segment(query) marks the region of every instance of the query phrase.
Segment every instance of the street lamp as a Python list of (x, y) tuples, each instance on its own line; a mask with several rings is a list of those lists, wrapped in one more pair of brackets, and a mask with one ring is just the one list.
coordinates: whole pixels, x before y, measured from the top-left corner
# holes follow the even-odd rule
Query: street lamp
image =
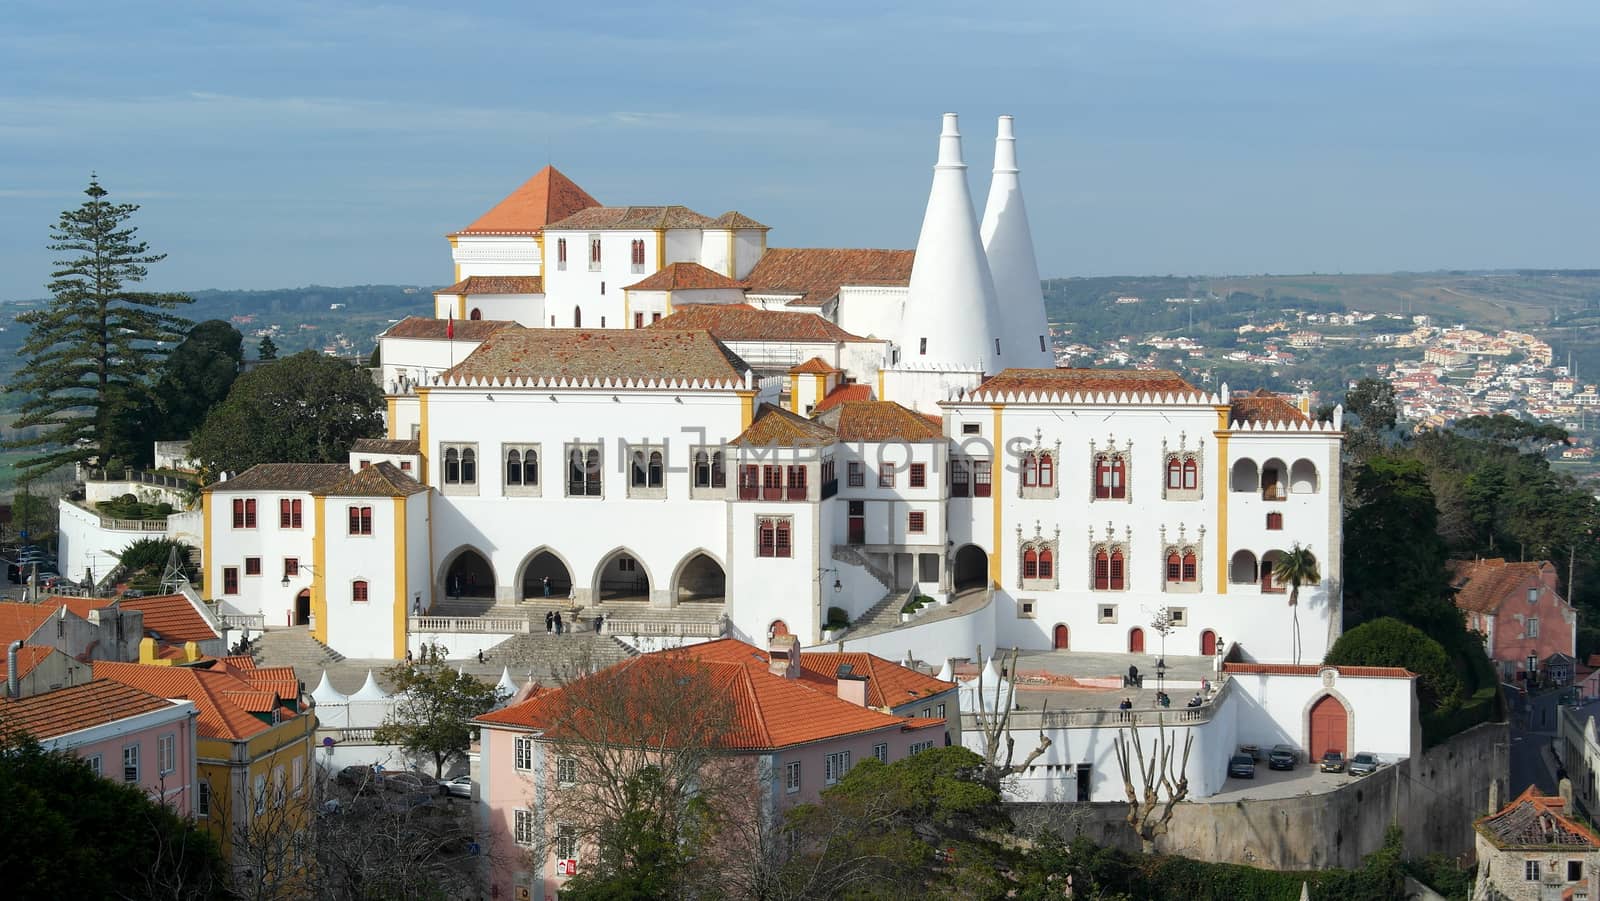
[[(301, 570), (314, 575), (314, 570), (310, 564), (301, 562), (297, 564), (297, 576)], [(289, 587), (291, 583), (291, 576), (286, 566), (281, 582), (281, 586), (285, 588)]]
[(832, 587), (835, 594), (842, 593), (842, 583), (837, 574), (837, 569), (833, 568), (818, 568), (817, 572), (819, 577), (824, 573), (835, 573), (836, 577)]

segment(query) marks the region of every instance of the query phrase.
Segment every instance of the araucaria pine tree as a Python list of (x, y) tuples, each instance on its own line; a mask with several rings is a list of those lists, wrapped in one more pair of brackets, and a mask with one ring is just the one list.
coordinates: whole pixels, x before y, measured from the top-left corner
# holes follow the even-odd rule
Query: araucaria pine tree
[(59, 254), (49, 287), (54, 296), (47, 306), (16, 317), (31, 330), (21, 350), (25, 363), (11, 390), (27, 396), (14, 427), (28, 435), (12, 443), (16, 447), (40, 449), (38, 454), (19, 463), (28, 476), (41, 475), (64, 465), (93, 460), (100, 465), (137, 462), (145, 453), (151, 416), (150, 375), (158, 362), (186, 331), (190, 322), (170, 311), (193, 300), (183, 294), (134, 292), (128, 289), (146, 278), (147, 266), (166, 257), (152, 253), (129, 222), (138, 205), (110, 203), (106, 191), (92, 175), (83, 204), (63, 212), (51, 231), (49, 248)]

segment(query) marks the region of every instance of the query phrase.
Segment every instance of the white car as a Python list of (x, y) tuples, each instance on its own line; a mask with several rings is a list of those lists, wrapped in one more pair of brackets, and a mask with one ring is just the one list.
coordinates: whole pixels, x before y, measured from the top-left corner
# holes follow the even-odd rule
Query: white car
[(472, 778), (468, 775), (461, 775), (445, 781), (443, 784), (448, 796), (471, 799), (472, 793)]

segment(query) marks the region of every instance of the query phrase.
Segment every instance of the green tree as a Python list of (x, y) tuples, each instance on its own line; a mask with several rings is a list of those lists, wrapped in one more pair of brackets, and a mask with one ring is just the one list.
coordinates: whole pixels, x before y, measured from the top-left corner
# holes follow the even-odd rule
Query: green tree
[(130, 586), (144, 590), (158, 589), (167, 566), (174, 554), (183, 575), (192, 582), (198, 581), (198, 574), (191, 561), (192, 547), (186, 543), (164, 538), (145, 538), (134, 541), (122, 551), (117, 564), (122, 570), (122, 577)]
[(276, 360), (278, 356), (278, 349), (270, 335), (264, 335), (261, 339), (258, 345), (258, 359), (261, 361), (269, 361)]
[(1388, 381), (1377, 378), (1362, 378), (1347, 393), (1344, 405), (1346, 415), (1354, 417), (1354, 423), (1346, 423), (1346, 453), (1356, 463), (1382, 450), (1385, 438), (1397, 423), (1398, 407), (1393, 387)]
[(1384, 617), (1363, 624), (1344, 633), (1327, 653), (1325, 663), (1338, 665), (1403, 667), (1419, 675), (1419, 701), (1431, 709), (1460, 698), (1462, 686), (1450, 657), (1442, 644), (1419, 629), (1392, 617)]
[(1356, 506), (1347, 514), (1345, 526), (1345, 599), (1355, 622), (1393, 615), (1428, 632), (1462, 630), (1461, 617), (1449, 598), (1446, 545), (1437, 532), (1437, 511), (1426, 468), (1420, 461), (1404, 457), (1381, 455), (1372, 457), (1356, 470), (1353, 490)]
[(60, 253), (49, 286), (54, 298), (44, 307), (21, 314), (16, 319), (30, 329), (21, 351), (24, 364), (10, 389), (26, 395), (15, 428), (39, 427), (35, 434), (12, 442), (14, 447), (40, 449), (17, 465), (32, 476), (69, 464), (97, 460), (102, 466), (145, 461), (150, 453), (143, 434), (153, 408), (148, 382), (155, 366), (187, 328), (187, 321), (169, 311), (193, 300), (182, 294), (137, 292), (128, 289), (145, 279), (148, 266), (166, 255), (151, 253), (129, 221), (139, 206), (107, 202), (108, 192), (92, 176), (81, 206), (63, 212), (51, 231), (50, 250)]
[(242, 336), (230, 323), (220, 320), (208, 320), (197, 324), (168, 356), (155, 392), (167, 419), (160, 426), (164, 433), (157, 438), (186, 438), (201, 425), (210, 409), (226, 397), (237, 376), (243, 357)]
[(1293, 617), (1293, 662), (1299, 665), (1301, 654), (1301, 639), (1298, 618), (1298, 602), (1301, 585), (1320, 583), (1321, 577), (1318, 562), (1311, 549), (1295, 542), (1291, 550), (1279, 558), (1272, 569), (1275, 582), (1290, 585), (1288, 601)]
[(0, 710), (0, 808), (6, 812), (5, 840), (0, 843), (0, 869), (8, 896), (18, 898), (128, 898), (219, 899), (228, 897), (226, 868), (214, 838), (178, 816), (171, 808), (153, 801), (140, 789), (94, 775), (82, 761), (62, 752), (47, 752), (28, 737), (6, 732)]
[(457, 671), (437, 660), (416, 665), (400, 663), (386, 673), (397, 695), (387, 721), (374, 732), (376, 743), (398, 745), (410, 754), (431, 756), (435, 763), (435, 778), (442, 778), (445, 767), (455, 759), (464, 759), (470, 746), (473, 730), (471, 719), (491, 710), (499, 698), (497, 690), (474, 677)]
[(243, 471), (256, 464), (271, 462), (344, 462), (355, 439), (381, 435), (383, 398), (367, 371), (313, 351), (306, 351), (258, 367), (238, 377), (224, 401), (213, 408), (191, 440), (191, 455), (210, 473)]

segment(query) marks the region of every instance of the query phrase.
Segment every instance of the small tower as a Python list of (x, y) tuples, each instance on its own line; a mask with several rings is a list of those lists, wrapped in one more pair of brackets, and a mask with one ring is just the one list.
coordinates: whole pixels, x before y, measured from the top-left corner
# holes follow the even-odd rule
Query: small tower
[(981, 236), (998, 303), (1000, 334), (1006, 366), (1025, 368), (1054, 368), (1056, 364), (1045, 313), (1040, 279), (1017, 167), (1012, 116), (999, 117), (993, 173), (981, 229)]
[(1002, 367), (994, 288), (978, 231), (968, 184), (956, 114), (944, 114), (938, 157), (912, 269), (902, 321), (897, 338), (900, 367), (934, 370), (950, 367), (996, 372)]

